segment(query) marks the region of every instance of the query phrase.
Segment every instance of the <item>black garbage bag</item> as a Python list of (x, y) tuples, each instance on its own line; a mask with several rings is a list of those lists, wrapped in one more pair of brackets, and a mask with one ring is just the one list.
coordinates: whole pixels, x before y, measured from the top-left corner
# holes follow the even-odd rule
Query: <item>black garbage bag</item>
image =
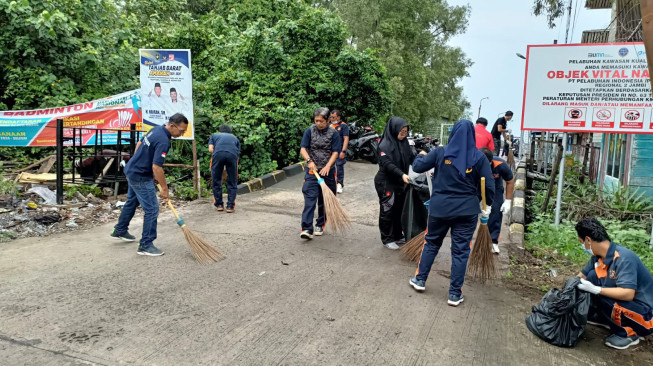
[(526, 317), (526, 324), (529, 330), (543, 340), (554, 345), (564, 347), (574, 347), (583, 333), (585, 329), (590, 302), (590, 294), (577, 289), (577, 285), (580, 283), (580, 278), (576, 276), (566, 280), (563, 289), (553, 289), (547, 292), (543, 297), (540, 303), (532, 307), (532, 313)]
[[(423, 232), (426, 228), (428, 220), (428, 213), (424, 202), (420, 196), (419, 191), (420, 187), (410, 184), (406, 192), (404, 205), (401, 220), (402, 229), (405, 236), (405, 240), (407, 241)], [(426, 189), (428, 193), (428, 187)]]

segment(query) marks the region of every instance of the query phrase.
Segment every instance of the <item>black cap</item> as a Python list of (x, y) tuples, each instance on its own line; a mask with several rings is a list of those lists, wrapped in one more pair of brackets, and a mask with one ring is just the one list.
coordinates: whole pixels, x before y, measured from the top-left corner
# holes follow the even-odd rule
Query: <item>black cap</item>
[(161, 87), (160, 83), (156, 82), (158, 83), (155, 83), (154, 87)]
[(513, 116), (513, 112), (509, 110), (505, 113), (505, 116)]
[(481, 124), (485, 126), (489, 125), (488, 124), (488, 122), (486, 118), (481, 117), (476, 120), (477, 125), (478, 124)]
[(173, 93), (171, 92), (176, 92), (176, 90), (173, 86), (171, 89), (170, 87), (170, 92)]

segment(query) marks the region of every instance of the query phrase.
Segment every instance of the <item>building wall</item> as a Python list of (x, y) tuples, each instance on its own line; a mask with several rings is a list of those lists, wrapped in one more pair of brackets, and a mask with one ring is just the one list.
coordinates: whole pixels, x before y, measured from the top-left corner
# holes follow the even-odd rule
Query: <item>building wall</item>
[(645, 192), (647, 196), (653, 199), (653, 135), (634, 135), (632, 138), (632, 147), (630, 155), (630, 169), (629, 182), (630, 186), (638, 187)]

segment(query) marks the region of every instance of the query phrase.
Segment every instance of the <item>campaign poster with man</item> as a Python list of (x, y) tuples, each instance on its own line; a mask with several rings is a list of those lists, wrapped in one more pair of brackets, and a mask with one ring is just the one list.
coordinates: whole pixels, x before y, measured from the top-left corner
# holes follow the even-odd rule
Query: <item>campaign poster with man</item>
[(174, 113), (181, 113), (189, 120), (189, 127), (185, 134), (178, 138), (183, 139), (194, 139), (194, 123), (192, 93), (191, 52), (187, 49), (183, 50), (139, 49), (140, 57), (141, 102), (143, 114), (143, 126), (146, 131), (156, 126), (165, 124)]

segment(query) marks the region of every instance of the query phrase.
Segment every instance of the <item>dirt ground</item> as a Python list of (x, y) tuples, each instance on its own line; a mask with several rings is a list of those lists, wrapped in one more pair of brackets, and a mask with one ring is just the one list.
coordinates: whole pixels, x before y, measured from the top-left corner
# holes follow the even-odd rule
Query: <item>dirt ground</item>
[[(13, 365), (516, 365), (640, 365), (653, 363), (649, 340), (627, 351), (616, 351), (603, 346), (606, 331), (589, 327), (578, 347), (569, 350), (545, 344), (528, 331), (523, 321), (539, 298), (526, 282), (520, 284), (504, 279), (510, 268), (511, 244), (502, 242), (503, 279), (484, 284), (469, 279), (465, 285), (465, 301), (458, 307), (446, 306), (450, 262), (449, 240), (445, 241), (423, 293), (417, 293), (407, 284), (416, 266), (401, 259), (398, 253), (385, 249), (380, 242), (377, 224), (378, 204), (372, 182), (377, 166), (349, 162), (344, 193), (339, 198), (353, 219), (353, 229), (343, 235), (328, 234), (310, 241), (299, 240), (302, 176), (294, 176), (264, 191), (239, 196), (235, 214), (217, 213), (208, 200), (196, 201), (179, 209), (189, 227), (224, 252), (227, 258), (219, 263), (203, 266), (193, 261), (186, 243), (169, 210), (160, 211), (157, 245), (167, 254), (157, 258), (137, 256), (136, 245), (108, 238), (115, 220), (79, 230), (0, 243), (0, 364)], [(130, 231), (140, 236), (142, 216), (136, 215)], [(514, 270), (513, 278), (523, 275)]]

